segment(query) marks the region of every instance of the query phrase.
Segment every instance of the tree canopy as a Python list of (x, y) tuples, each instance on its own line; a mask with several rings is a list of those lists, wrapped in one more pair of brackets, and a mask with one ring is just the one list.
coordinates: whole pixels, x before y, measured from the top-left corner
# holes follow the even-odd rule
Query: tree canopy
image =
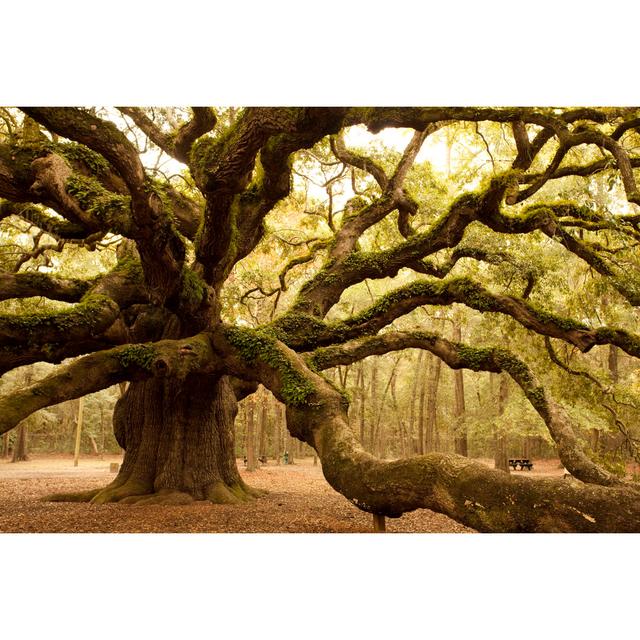
[[(127, 381), (132, 383), (113, 414), (115, 435), (127, 453), (120, 476), (105, 490), (60, 499), (140, 501), (241, 500), (256, 494), (240, 480), (231, 457), (236, 403), (262, 384), (285, 405), (288, 432), (316, 450), (328, 483), (363, 510), (392, 517), (419, 508), (431, 508), (481, 531), (640, 531), (640, 485), (619, 475), (586, 451), (581, 433), (594, 420), (610, 421), (622, 435), (631, 455), (638, 456), (637, 441), (626, 423), (636, 410), (634, 382), (599, 374), (586, 354), (601, 347), (634, 361), (640, 354), (635, 308), (640, 304), (638, 153), (640, 111), (635, 108), (139, 108), (29, 108), (0, 110), (0, 301), (0, 374), (40, 361), (58, 365), (47, 377), (0, 397), (0, 432), (6, 432), (39, 409)], [(426, 351), (453, 369), (500, 373), (528, 403), (530, 416), (544, 424), (572, 481), (516, 477), (458, 454), (438, 452), (386, 460), (365, 450), (349, 423), (350, 397), (325, 372), (369, 358), (406, 350)], [(77, 261), (87, 254), (102, 256), (90, 272)], [(447, 338), (446, 320), (455, 317), (457, 333)], [(563, 403), (569, 387), (578, 389), (575, 403)], [(496, 420), (515, 419), (504, 410)]]

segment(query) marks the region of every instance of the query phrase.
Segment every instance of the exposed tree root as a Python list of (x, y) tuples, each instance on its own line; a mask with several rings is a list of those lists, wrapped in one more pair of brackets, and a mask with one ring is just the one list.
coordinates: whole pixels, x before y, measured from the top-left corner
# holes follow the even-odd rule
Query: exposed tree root
[(80, 492), (61, 493), (51, 494), (44, 497), (41, 500), (45, 502), (89, 502), (95, 495), (101, 491), (101, 489), (94, 489)]
[(89, 502), (93, 504), (115, 503), (133, 505), (185, 505), (200, 501), (211, 502), (217, 504), (239, 504), (267, 495), (267, 491), (251, 487), (242, 481), (229, 486), (221, 481), (214, 482), (202, 491), (203, 498), (178, 489), (162, 489), (155, 491), (146, 483), (136, 480), (116, 481), (105, 487), (81, 492), (53, 494), (43, 497), (42, 501), (67, 502)]
[(194, 498), (190, 494), (183, 492), (166, 489), (155, 493), (137, 496), (135, 495), (124, 498), (119, 501), (120, 504), (143, 505), (186, 505), (194, 502)]
[(96, 494), (90, 502), (94, 504), (104, 504), (112, 502), (118, 502), (126, 498), (137, 496), (144, 496), (152, 493), (153, 489), (148, 482), (131, 479), (125, 480), (124, 482), (120, 481), (116, 478), (116, 480)]

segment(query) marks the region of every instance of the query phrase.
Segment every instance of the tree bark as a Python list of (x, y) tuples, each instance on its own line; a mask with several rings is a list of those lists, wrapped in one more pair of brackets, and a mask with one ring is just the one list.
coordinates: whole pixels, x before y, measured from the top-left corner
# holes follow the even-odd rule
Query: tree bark
[(426, 439), (425, 452), (436, 451), (437, 408), (437, 396), (439, 384), (441, 367), (441, 360), (438, 358), (432, 358), (429, 377), (429, 385), (426, 402)]
[(237, 503), (261, 493), (246, 486), (240, 477), (235, 460), (233, 423), (237, 412), (237, 402), (227, 378), (209, 375), (191, 374), (182, 381), (175, 379), (155, 379), (131, 383), (125, 393), (117, 402), (114, 413), (114, 430), (117, 441), (125, 451), (124, 459), (118, 476), (105, 489), (78, 494), (49, 496), (51, 500), (90, 500), (95, 503), (111, 502), (185, 504), (197, 500), (207, 500), (219, 503)]
[(418, 394), (418, 388), (422, 370), (424, 357), (424, 351), (420, 350), (418, 356), (417, 363), (413, 380), (412, 390), (410, 404), (410, 408), (408, 432), (410, 447), (410, 453), (413, 454), (418, 452), (418, 448), (414, 446), (414, 440), (413, 435), (415, 420), (415, 407)]
[[(28, 459), (28, 440), (27, 425), (23, 422), (18, 426), (17, 435), (14, 444), (12, 462), (27, 461)], [(23, 380), (24, 387), (28, 387), (31, 383), (33, 378), (33, 370), (30, 366), (25, 372)]]
[(427, 376), (424, 370), (421, 375), (420, 392), (418, 402), (418, 432), (417, 453), (422, 456), (425, 452), (424, 446), (425, 444), (425, 439), (424, 435), (425, 431), (425, 402), (426, 394)]
[(267, 432), (268, 422), (267, 399), (266, 389), (261, 388), (259, 395), (259, 409), (260, 407), (258, 426), (258, 454), (260, 458), (267, 456)]
[(22, 422), (17, 429), (17, 435), (14, 443), (13, 454), (11, 462), (27, 461), (29, 459), (27, 450), (28, 448), (28, 443), (27, 426)]
[(105, 453), (106, 443), (106, 433), (105, 422), (104, 409), (101, 403), (100, 410), (100, 435), (101, 439), (100, 454), (100, 459), (103, 459)]
[(277, 466), (281, 464), (282, 448), (282, 439), (283, 429), (287, 429), (284, 423), (285, 417), (284, 405), (274, 398), (273, 401), (275, 404), (275, 416), (274, 439), (274, 454)]
[[(463, 372), (460, 368), (454, 371), (454, 387), (455, 391), (454, 408), (454, 419), (455, 417), (454, 432), (455, 452), (459, 455), (468, 456), (468, 447), (466, 427), (463, 422), (465, 413), (464, 380)], [(461, 342), (461, 329), (459, 325), (455, 324), (453, 330), (453, 341)]]
[(395, 376), (396, 369), (399, 362), (397, 359), (393, 366), (388, 380), (378, 404), (378, 412), (375, 422), (375, 426), (372, 431), (372, 451), (377, 452), (378, 457), (384, 459), (386, 455), (387, 442), (385, 425), (382, 418), (387, 394)]
[[(508, 461), (507, 444), (507, 437), (503, 426), (496, 424), (494, 428), (494, 467), (508, 473), (510, 472)], [(502, 416), (505, 410), (509, 392), (508, 380), (505, 374), (500, 374), (500, 381), (497, 406), (497, 417)], [(492, 376), (499, 374), (489, 374)]]
[(371, 398), (370, 427), (369, 442), (368, 451), (372, 453), (375, 451), (375, 423), (378, 412), (382, 409), (378, 405), (378, 391), (377, 387), (378, 373), (378, 361), (377, 359), (373, 361), (371, 377), (371, 385), (370, 400)]
[(365, 405), (365, 392), (364, 369), (364, 362), (361, 361), (359, 371), (359, 384), (358, 388), (359, 398), (359, 428), (360, 442), (364, 447), (365, 441), (365, 428), (366, 424)]
[(610, 344), (608, 352), (608, 366), (611, 377), (613, 383), (617, 383), (619, 379), (618, 356), (618, 351), (615, 345)]
[(400, 450), (402, 458), (407, 456), (406, 439), (406, 430), (396, 393), (396, 388), (397, 376), (394, 375), (392, 381), (390, 390), (392, 399), (394, 412), (396, 419), (398, 432), (397, 432), (400, 443)]
[(247, 416), (246, 428), (245, 451), (246, 461), (247, 459), (246, 467), (247, 471), (255, 471), (257, 467), (256, 463), (255, 448), (255, 395), (253, 395), (247, 399), (246, 417)]
[(285, 449), (288, 456), (288, 464), (295, 464), (295, 457), (296, 459), (295, 453), (296, 439), (290, 436), (288, 432), (284, 432), (286, 433), (286, 438), (285, 443), (286, 441)]

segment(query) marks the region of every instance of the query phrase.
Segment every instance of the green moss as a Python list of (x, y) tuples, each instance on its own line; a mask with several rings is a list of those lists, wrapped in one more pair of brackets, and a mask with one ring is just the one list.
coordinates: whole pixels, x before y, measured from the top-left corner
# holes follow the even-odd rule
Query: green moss
[(147, 193), (152, 194), (158, 197), (162, 204), (162, 210), (164, 214), (168, 216), (171, 221), (175, 223), (173, 207), (173, 204), (168, 192), (168, 186), (164, 183), (155, 179), (147, 177), (145, 180), (144, 189)]
[(494, 355), (494, 349), (490, 348), (481, 348), (471, 347), (467, 345), (459, 344), (456, 347), (456, 351), (463, 362), (465, 367), (475, 371), (491, 369)]
[(116, 266), (113, 271), (116, 273), (120, 273), (130, 281), (140, 284), (144, 283), (144, 272), (140, 261), (132, 256), (128, 255), (119, 259)]
[(8, 330), (23, 333), (29, 341), (37, 331), (50, 331), (65, 332), (80, 326), (93, 330), (100, 328), (101, 315), (105, 308), (116, 305), (109, 297), (97, 294), (87, 294), (82, 299), (79, 304), (71, 309), (55, 313), (37, 313), (12, 316), (0, 316), (0, 324), (5, 326)]
[(614, 329), (606, 327), (601, 327), (596, 330), (596, 344), (613, 344), (619, 347), (629, 354), (637, 357), (640, 356), (640, 339), (636, 336), (620, 329)]
[(308, 379), (296, 370), (277, 344), (274, 334), (266, 329), (258, 330), (236, 327), (228, 327), (225, 332), (226, 338), (239, 352), (242, 358), (249, 363), (254, 363), (259, 360), (277, 370), (280, 376), (282, 397), (286, 404), (293, 406), (307, 405), (309, 397), (314, 393), (314, 387)]
[(71, 142), (58, 145), (56, 150), (70, 162), (81, 162), (96, 176), (102, 176), (108, 173), (110, 169), (110, 165), (103, 156), (82, 144)]
[(135, 344), (127, 347), (123, 350), (119, 352), (116, 356), (121, 365), (125, 367), (136, 366), (149, 371), (153, 362), (157, 355), (156, 349), (150, 345), (144, 344)]
[[(38, 272), (32, 272), (30, 273), (19, 274), (20, 282), (30, 287), (43, 291), (47, 291), (52, 288), (51, 276)], [(77, 284), (81, 284), (80, 280)]]
[(305, 343), (314, 343), (321, 339), (324, 334), (331, 329), (325, 323), (310, 314), (290, 312), (275, 320), (271, 326), (274, 333), (275, 337), (286, 344), (293, 343), (299, 345), (301, 339)]
[(450, 207), (450, 210), (465, 208), (476, 208), (480, 206), (481, 202), (481, 195), (476, 192), (469, 192), (463, 194), (454, 200)]
[[(50, 275), (39, 272), (26, 272), (18, 275), (20, 284), (37, 290), (45, 293), (55, 287), (54, 279)], [(92, 283), (92, 279), (85, 280), (81, 279), (66, 279), (67, 283), (72, 283), (75, 288), (78, 295), (85, 292)]]
[(43, 156), (51, 152), (53, 145), (48, 141), (45, 143), (37, 143), (4, 145), (0, 145), (0, 161), (11, 167), (11, 171), (17, 182), (27, 187), (32, 184), (33, 178), (31, 164), (35, 158)]
[(502, 370), (508, 373), (521, 384), (528, 385), (532, 384), (533, 380), (529, 367), (521, 360), (509, 352), (503, 349), (495, 348), (493, 351), (494, 360)]
[(492, 296), (488, 294), (484, 288), (479, 284), (467, 278), (459, 278), (449, 282), (448, 287), (456, 296), (458, 301), (462, 302), (468, 306), (482, 312), (498, 311), (498, 305)]
[(332, 357), (335, 352), (335, 348), (328, 348), (320, 347), (313, 352), (308, 359), (308, 363), (311, 368), (317, 371), (321, 371), (331, 366)]
[(548, 405), (544, 389), (539, 386), (529, 390), (525, 390), (525, 392), (532, 405), (537, 411), (543, 415), (546, 415), (548, 411)]
[(619, 332), (618, 330), (607, 327), (601, 327), (596, 330), (596, 339), (601, 343), (608, 343), (612, 342), (617, 341)]
[(190, 165), (195, 175), (196, 180), (202, 179), (209, 169), (216, 165), (222, 148), (229, 135), (214, 139), (211, 137), (201, 137), (192, 145), (190, 153)]
[(554, 325), (565, 331), (576, 330), (581, 330), (586, 331), (590, 329), (585, 325), (569, 318), (561, 317), (546, 311), (532, 303), (528, 303), (527, 307), (534, 317), (540, 322)]
[[(444, 290), (443, 284), (439, 282), (434, 282), (416, 281), (404, 287), (394, 290), (383, 296), (373, 305), (362, 312), (349, 319), (345, 326), (350, 326), (362, 324), (384, 314), (391, 308), (406, 300), (412, 300), (418, 306), (423, 303), (419, 298), (436, 298), (442, 294)], [(341, 323), (337, 323), (331, 326), (334, 331), (338, 329)]]
[(351, 404), (352, 399), (349, 393), (344, 389), (340, 387), (333, 381), (325, 378), (325, 382), (335, 391), (341, 396), (342, 405), (346, 408)]
[(130, 209), (130, 197), (116, 194), (106, 189), (96, 179), (73, 175), (68, 178), (66, 185), (67, 193), (77, 199), (80, 205), (84, 210), (117, 229), (121, 226)]
[(372, 277), (385, 277), (387, 268), (388, 258), (387, 252), (370, 252), (352, 251), (344, 260), (342, 264), (342, 269), (347, 270), (364, 271)]
[(192, 269), (185, 267), (182, 272), (182, 281), (179, 295), (181, 304), (191, 308), (195, 308), (199, 307), (206, 292), (206, 284), (199, 275), (195, 273)]

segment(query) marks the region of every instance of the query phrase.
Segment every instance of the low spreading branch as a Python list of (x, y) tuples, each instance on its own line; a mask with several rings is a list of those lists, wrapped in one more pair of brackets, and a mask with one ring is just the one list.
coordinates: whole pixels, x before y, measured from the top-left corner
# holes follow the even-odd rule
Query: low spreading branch
[(375, 304), (357, 315), (346, 320), (332, 324), (320, 322), (303, 314), (288, 314), (275, 321), (274, 326), (281, 331), (281, 337), (290, 345), (305, 349), (336, 343), (362, 336), (375, 334), (394, 320), (424, 305), (448, 305), (459, 303), (481, 312), (500, 313), (511, 317), (523, 326), (539, 334), (561, 339), (576, 346), (583, 352), (589, 351), (594, 345), (612, 344), (619, 347), (633, 357), (640, 357), (640, 337), (623, 329), (607, 327), (591, 328), (580, 322), (545, 311), (527, 300), (513, 296), (493, 293), (471, 278), (461, 277), (448, 280), (436, 281), (422, 280), (392, 291)]
[(184, 340), (166, 340), (148, 344), (130, 344), (91, 354), (77, 359), (70, 364), (60, 367), (47, 377), (27, 387), (0, 398), (0, 434), (7, 432), (32, 413), (42, 408), (80, 397), (106, 388), (123, 381), (168, 376), (183, 379), (193, 372), (213, 373), (219, 370), (219, 363), (213, 352), (207, 334), (200, 334)]
[(15, 274), (0, 271), (0, 300), (41, 296), (54, 300), (69, 302), (78, 302), (88, 290), (91, 285), (89, 281), (81, 279), (65, 278), (37, 272)]
[(471, 350), (473, 355), (454, 343), (439, 342), (435, 336), (422, 336), (431, 345), (438, 344), (441, 353), (455, 364), (454, 358), (480, 357), (473, 366), (478, 367), (481, 361), (491, 370), (506, 370), (527, 389), (527, 393), (560, 432), (565, 441), (562, 454), (566, 464), (598, 481), (601, 486), (576, 484), (559, 480), (533, 480), (490, 469), (480, 463), (452, 454), (431, 454), (398, 461), (383, 462), (364, 452), (348, 425), (346, 402), (336, 389), (307, 366), (299, 355), (263, 332), (246, 329), (228, 328), (212, 336), (215, 352), (222, 355), (231, 375), (262, 383), (287, 405), (287, 425), (291, 434), (315, 447), (322, 461), (322, 469), (329, 483), (362, 510), (393, 517), (418, 508), (428, 508), (450, 516), (458, 521), (483, 531), (640, 531), (640, 493), (635, 485), (623, 483), (588, 460), (581, 451), (571, 451), (567, 443), (571, 436), (559, 410), (551, 405), (526, 366), (502, 350)]

